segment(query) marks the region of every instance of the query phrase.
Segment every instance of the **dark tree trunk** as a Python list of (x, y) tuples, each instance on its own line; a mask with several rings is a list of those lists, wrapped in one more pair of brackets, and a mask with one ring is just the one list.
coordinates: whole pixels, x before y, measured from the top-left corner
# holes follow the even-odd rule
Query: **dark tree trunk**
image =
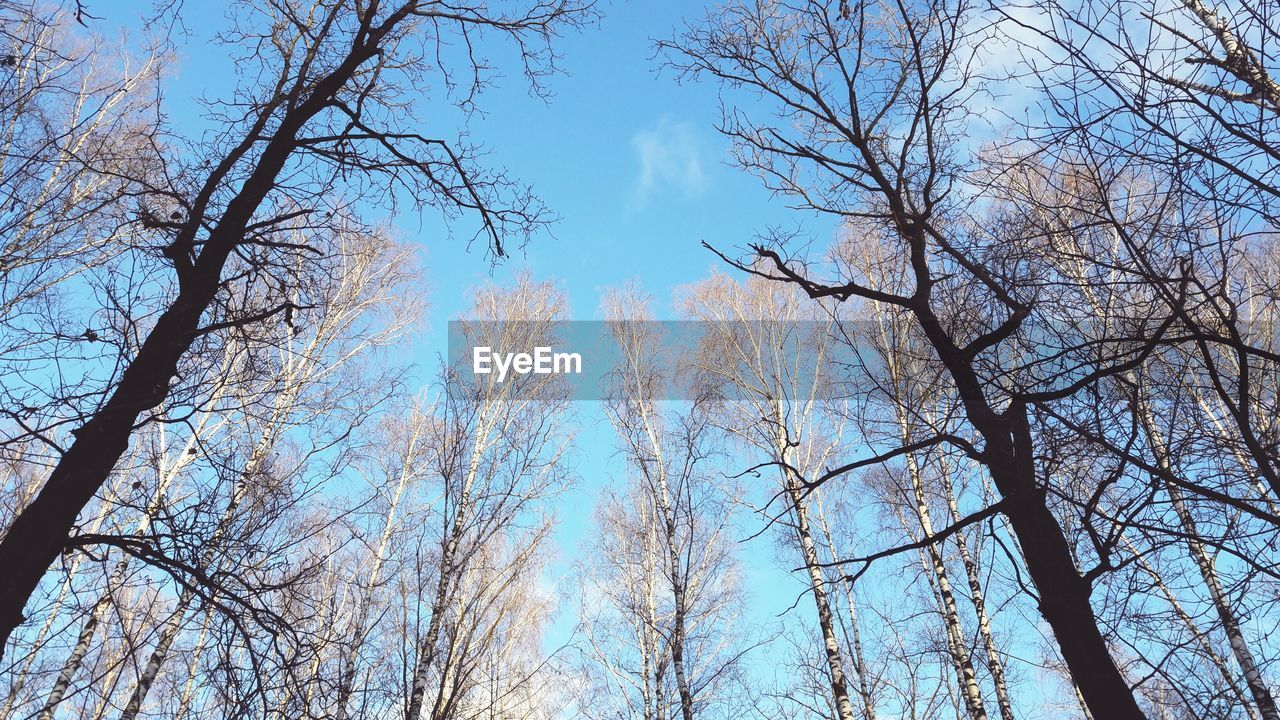
[(1090, 604), (1091, 584), (1077, 569), (1060, 524), (1047, 505), (1045, 491), (1037, 484), (1032, 452), (1032, 441), (1024, 406), (1016, 405), (1000, 417), (1008, 429), (995, 437), (987, 436), (987, 466), (997, 488), (1006, 503), (1005, 513), (1022, 549), (1028, 571), (1039, 597), (1039, 611), (1051, 628), (1067, 666), (1095, 720), (1144, 720), (1145, 716), (1127, 682), (1113, 660)]
[(220, 262), (213, 280), (200, 283), (209, 291), (198, 293), (184, 289), (170, 308), (161, 316), (133, 362), (126, 368), (116, 389), (106, 405), (75, 432), (76, 439), (52, 471), (47, 482), (35, 499), (18, 515), (0, 545), (0, 573), (6, 580), (0, 587), (0, 654), (13, 630), (23, 621), (22, 610), (46, 571), (59, 557), (82, 509), (90, 502), (126, 450), (138, 414), (158, 406), (164, 399), (180, 358), (195, 338), (199, 318), (212, 299), (222, 267)]
[(1079, 572), (1059, 521), (1047, 504), (1046, 492), (1038, 482), (1026, 403), (1014, 401), (1002, 414), (992, 408), (983, 391), (983, 385), (967, 354), (958, 348), (929, 305), (929, 272), (922, 253), (912, 255), (918, 281), (923, 287), (912, 310), (936, 354), (953, 379), (967, 419), (982, 436), (985, 444), (980, 457), (1004, 502), (1004, 512), (1021, 547), (1027, 569), (1039, 598), (1039, 612), (1050, 626), (1069, 671), (1095, 720), (1146, 720), (1130, 687), (1113, 660), (1090, 603), (1091, 582)]
[[(45, 573), (63, 552), (80, 512), (89, 504), (127, 449), (138, 415), (163, 403), (179, 363), (199, 333), (201, 319), (215, 297), (227, 259), (243, 238), (253, 215), (275, 186), (276, 178), (295, 149), (297, 137), (303, 126), (329, 104), (336, 93), (351, 79), (358, 67), (376, 54), (376, 39), (387, 32), (404, 15), (399, 13), (354, 44), (343, 63), (315, 84), (306, 98), (284, 114), (252, 171), (207, 237), (197, 260), (180, 277), (179, 295), (159, 318), (104, 406), (74, 432), (74, 440), (33, 502), (19, 513), (0, 545), (0, 659), (14, 629), (22, 623), (24, 607)], [(191, 247), (201, 217), (191, 217), (174, 247)]]

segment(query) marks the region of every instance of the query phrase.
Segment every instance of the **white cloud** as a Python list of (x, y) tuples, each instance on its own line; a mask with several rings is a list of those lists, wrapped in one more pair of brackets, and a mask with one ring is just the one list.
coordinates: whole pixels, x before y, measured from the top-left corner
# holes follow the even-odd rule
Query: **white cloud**
[(674, 191), (685, 198), (697, 197), (705, 190), (707, 181), (702, 167), (701, 150), (691, 125), (663, 116), (655, 126), (632, 135), (631, 144), (639, 167), (632, 200), (634, 207), (645, 207), (654, 196)]

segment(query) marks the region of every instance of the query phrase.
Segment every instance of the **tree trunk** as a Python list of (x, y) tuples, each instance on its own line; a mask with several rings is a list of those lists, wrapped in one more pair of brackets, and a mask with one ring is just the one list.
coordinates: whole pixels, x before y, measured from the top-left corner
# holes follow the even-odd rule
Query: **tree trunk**
[(447, 537), (443, 545), (438, 578), (426, 637), (421, 645), (413, 676), (413, 684), (406, 713), (406, 720), (419, 720), (425, 699), (427, 675), (435, 658), (436, 645), (443, 627), (445, 609), (453, 592), (454, 580), (453, 574), (463, 569), (455, 566), (455, 558), (470, 507), (469, 490), (478, 468), (480, 450), (476, 449), (473, 453), (465, 485)]
[[(960, 620), (957, 604), (939, 544), (935, 543), (926, 547), (927, 568), (936, 582), (938, 601), (950, 648), (950, 654), (965, 703), (966, 712), (972, 720), (987, 720), (987, 715), (967, 644), (967, 637)], [(923, 486), (923, 481), (917, 459), (914, 454), (908, 454), (906, 460), (915, 503), (916, 518), (924, 537), (932, 536), (934, 531)], [(907, 434), (903, 442), (912, 442)]]
[(203, 621), (193, 649), (188, 667), (188, 679), (184, 685), (182, 693), (178, 701), (174, 720), (185, 720), (186, 715), (190, 712), (194, 694), (194, 688), (198, 673), (200, 658), (204, 650), (212, 617), (213, 609), (205, 610)]
[[(1181, 490), (1171, 482), (1164, 482), (1164, 486), (1185, 533), (1188, 551), (1199, 571), (1229, 642), (1234, 657), (1239, 665), (1256, 707), (1264, 720), (1280, 720), (1280, 711), (1260, 671), (1241, 629), (1241, 625), (1219, 580), (1213, 559), (1201, 541), (1195, 520), (1185, 502)], [(1168, 473), (1174, 472), (1164, 438), (1155, 426), (1153, 417), (1145, 397), (1136, 398), (1135, 406), (1159, 468)]]
[[(412, 688), (406, 712), (406, 720), (419, 720), (424, 702), (426, 690), (427, 675), (435, 659), (435, 650), (441, 629), (445, 607), (451, 586), (449, 575), (452, 571), (446, 557), (451, 556), (456, 547), (456, 538), (452, 538), (446, 543), (443, 553), (426, 636), (419, 646), (418, 657), (414, 667)], [(456, 524), (461, 524), (461, 515), (458, 515)]]
[(841, 655), (840, 644), (834, 628), (834, 619), (827, 596), (827, 584), (810, 527), (806, 502), (801, 489), (789, 477), (785, 479), (786, 490), (796, 522), (796, 534), (801, 547), (802, 555), (809, 579), (824, 645), (824, 651), (830, 678), (832, 697), (839, 720), (853, 720), (854, 713), (849, 694)]
[(156, 645), (148, 659), (120, 716), (120, 720), (135, 720), (149, 691), (166, 659), (173, 643), (182, 627), (185, 614), (194, 598), (194, 594), (185, 589), (180, 595), (177, 605), (162, 629)]
[(680, 561), (680, 553), (677, 545), (675, 519), (670, 504), (664, 470), (659, 468), (659, 508), (663, 515), (663, 521), (666, 534), (665, 541), (670, 566), (669, 577), (675, 605), (671, 646), (672, 659), (680, 699), (682, 720), (693, 720), (693, 699), (685, 668), (684, 649), (686, 632), (685, 625), (687, 610), (686, 585)]
[[(1016, 720), (1008, 690), (1003, 662), (1001, 661), (986, 607), (985, 596), (982, 588), (980, 568), (976, 559), (970, 554), (967, 541), (963, 533), (957, 533), (953, 536), (956, 542), (961, 561), (964, 566), (970, 590), (970, 598), (978, 620), (979, 632), (987, 658), (988, 669), (991, 673), (1002, 720)], [(947, 467), (943, 467), (941, 473), (942, 485), (952, 523), (960, 523), (961, 517)]]
[(418, 434), (415, 430), (406, 449), (395, 490), (390, 500), (384, 527), (375, 550), (365, 592), (360, 602), (353, 625), (355, 636), (352, 640), (351, 655), (344, 664), (337, 691), (336, 706), (334, 714), (337, 720), (347, 720), (347, 705), (353, 692), (359, 652), (368, 635), (369, 613), (374, 601), (374, 591), (380, 581), (381, 572), (396, 526), (398, 508), (413, 471), (411, 459), (415, 456)]
[(1136, 547), (1122, 537), (1122, 542), (1130, 552), (1137, 566), (1149, 576), (1154, 586), (1159, 589), (1174, 612), (1186, 627), (1188, 631), (1200, 646), (1201, 650), (1218, 672), (1224, 682), (1224, 686), (1229, 688), (1250, 720), (1257, 720), (1257, 714), (1240, 688), (1225, 659), (1216, 650), (1206, 633), (1200, 630), (1195, 621), (1183, 607), (1181, 603), (1156, 570), (1143, 557)]
[(1004, 512), (1023, 551), (1028, 571), (1038, 594), (1040, 612), (1050, 626), (1071, 674), (1095, 720), (1146, 720), (1131, 689), (1113, 660), (1090, 604), (1091, 584), (1078, 571), (1060, 525), (1047, 505), (1046, 491), (1038, 485), (1032, 454), (1032, 440), (1025, 407), (1013, 406), (995, 422), (985, 423), (987, 466), (997, 489), (1006, 505)]
[[(861, 638), (860, 626), (851, 581), (844, 581), (842, 586), (849, 622), (849, 636), (851, 656), (858, 679), (858, 690), (863, 706), (864, 720), (876, 720), (875, 702), (868, 683), (867, 668)], [(842, 557), (836, 550), (834, 538), (827, 521), (821, 495), (816, 496), (818, 523), (828, 546), (833, 564), (841, 563)]]
[[(102, 614), (110, 604), (112, 589), (121, 586), (128, 568), (130, 556), (125, 554), (116, 563), (101, 595), (92, 607), (86, 618), (77, 642), (65, 663), (40, 715), (38, 720), (52, 720), (53, 715), (80, 666), (100, 623)], [(148, 531), (155, 516), (159, 511), (170, 483), (190, 461), (190, 454), (207, 419), (207, 414), (201, 420), (192, 435), (180, 450), (174, 463), (167, 468), (162, 468), (155, 493), (135, 526), (135, 535), (142, 536)]]
[[(175, 609), (162, 629), (156, 645), (136, 683), (130, 698), (121, 714), (121, 720), (135, 720), (147, 695), (167, 657), (173, 643), (182, 628), (185, 614), (195, 599), (194, 590), (185, 587), (180, 594)], [(277, 402), (275, 415), (259, 439), (238, 478), (228, 502), (211, 537), (205, 540), (205, 550), (202, 554), (200, 562), (201, 568), (209, 565), (218, 546), (234, 519), (235, 514), (248, 491), (250, 481), (260, 464), (267, 456), (277, 437), (279, 413), (283, 403)], [(291, 398), (296, 395), (287, 393), (282, 397)]]
[[(36, 637), (23, 663), (22, 669), (18, 671), (14, 685), (7, 697), (4, 705), (0, 710), (0, 718), (8, 718), (17, 703), (29, 677), (44, 640), (55, 625), (58, 616), (65, 605), (67, 597), (84, 556), (77, 555), (71, 563), (54, 605)], [(104, 502), (90, 527), (91, 534), (98, 532), (108, 513), (109, 507)]]
[[(951, 661), (956, 672), (968, 716), (973, 720), (986, 720), (987, 714), (967, 643), (967, 637), (962, 624), (940, 545), (934, 542), (925, 548), (927, 554), (926, 571), (931, 573), (936, 586), (940, 612), (948, 639)], [(922, 394), (915, 393), (899, 356), (899, 348), (890, 337), (885, 326), (881, 325), (886, 353), (885, 359), (891, 384), (896, 394), (894, 405), (899, 440), (905, 447), (916, 440), (911, 419), (907, 413), (907, 405)], [(905, 458), (917, 522), (923, 538), (933, 536), (934, 530), (924, 486), (924, 480), (917, 453), (908, 453)]]
[[(964, 353), (954, 342), (930, 307), (926, 293), (911, 310), (935, 352), (953, 380), (967, 418), (984, 440), (981, 458), (1004, 504), (1002, 510), (1021, 547), (1029, 575), (1037, 592), (1040, 612), (1050, 627), (1066, 664), (1095, 720), (1147, 720), (1129, 685), (1115, 663), (1090, 604), (1091, 584), (1078, 570), (1060, 523), (1048, 506), (1046, 490), (1038, 483), (1033, 440), (1026, 405), (1014, 402), (1004, 412), (996, 412), (987, 401), (983, 384)], [(922, 263), (924, 259), (913, 256), (913, 263)]]
[(687, 580), (680, 558), (680, 550), (678, 546), (676, 520), (672, 506), (663, 446), (649, 415), (649, 399), (641, 394), (639, 405), (641, 417), (653, 456), (649, 462), (640, 461), (640, 468), (650, 484), (663, 534), (663, 542), (667, 554), (668, 570), (667, 576), (671, 588), (674, 605), (673, 627), (670, 648), (680, 702), (682, 720), (693, 720), (693, 700), (685, 665), (686, 619), (688, 607), (686, 589)]
[(69, 688), (73, 678), (89, 648), (102, 615), (111, 599), (109, 587), (91, 608), (69, 656), (64, 663), (39, 715), (37, 720), (52, 720), (53, 715)]

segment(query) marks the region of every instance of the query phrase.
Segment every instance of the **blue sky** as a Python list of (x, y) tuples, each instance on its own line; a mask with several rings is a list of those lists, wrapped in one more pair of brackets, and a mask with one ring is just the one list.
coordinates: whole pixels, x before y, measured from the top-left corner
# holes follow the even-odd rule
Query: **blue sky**
[[(697, 279), (722, 263), (699, 245), (704, 239), (725, 248), (745, 243), (755, 231), (772, 224), (794, 225), (800, 218), (750, 177), (725, 164), (727, 144), (713, 129), (719, 117), (717, 88), (708, 83), (678, 84), (670, 71), (659, 73), (653, 55), (653, 38), (669, 37), (680, 20), (702, 14), (701, 4), (669, 2), (616, 2), (606, 4), (600, 26), (559, 42), (565, 74), (549, 82), (555, 94), (548, 105), (529, 97), (518, 78), (511, 78), (482, 101), (486, 116), (472, 120), (472, 132), (493, 150), (493, 159), (532, 184), (561, 219), (553, 229), (554, 237), (542, 236), (494, 273), (499, 279), (524, 266), (539, 277), (560, 279), (569, 293), (576, 319), (594, 318), (599, 289), (637, 279), (661, 301), (676, 286)], [(459, 290), (486, 277), (488, 268), (475, 254), (467, 255), (459, 245), (435, 241), (428, 229), (422, 236), (432, 270), (434, 319), (437, 323), (463, 307)]]
[[(790, 227), (807, 224), (819, 239), (835, 231), (831, 222), (802, 216), (764, 189), (758, 180), (727, 164), (728, 142), (714, 130), (720, 116), (718, 88), (710, 83), (680, 83), (652, 59), (655, 39), (670, 37), (681, 21), (702, 16), (707, 6), (691, 2), (615, 2), (603, 4), (600, 25), (559, 41), (564, 74), (549, 81), (554, 95), (547, 104), (530, 96), (518, 78), (510, 78), (480, 102), (486, 115), (472, 120), (471, 131), (493, 150), (493, 161), (507, 166), (515, 176), (531, 183), (561, 221), (491, 272), (477, 248), (468, 254), (460, 243), (443, 241), (426, 218), (418, 238), (425, 248), (431, 299), (428, 331), (419, 346), (420, 359), (443, 351), (446, 321), (467, 308), (466, 288), (492, 279), (499, 282), (526, 267), (538, 279), (553, 279), (567, 291), (574, 319), (597, 319), (601, 290), (635, 281), (653, 296), (658, 318), (674, 318), (669, 302), (675, 288), (705, 277), (712, 269), (727, 270), (720, 260), (700, 245), (704, 240), (725, 250), (740, 247), (771, 225)], [(562, 498), (557, 536), (562, 561), (568, 562), (591, 531), (592, 513), (600, 487), (625, 481), (625, 469), (615, 453), (615, 437), (597, 404), (579, 401), (576, 452), (580, 483)], [(805, 586), (775, 562), (774, 542), (766, 535), (741, 548), (751, 622), (772, 623), (793, 604)], [(567, 606), (547, 644), (558, 646), (577, 620)], [(411, 238), (417, 227), (401, 224)], [(802, 603), (798, 611), (803, 618), (810, 608)]]

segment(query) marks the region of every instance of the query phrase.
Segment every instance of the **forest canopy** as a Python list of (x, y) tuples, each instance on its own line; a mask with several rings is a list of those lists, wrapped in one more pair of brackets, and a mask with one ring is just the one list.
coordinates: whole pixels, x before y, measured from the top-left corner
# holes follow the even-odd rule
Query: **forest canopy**
[(1280, 4), (1236, 1), (725, 0), (716, 4), (574, 0), (238, 0), (224, 4), (0, 1), (0, 718), (284, 718), (446, 720), (937, 719), (1280, 720), (1280, 549), (1280, 79)]

